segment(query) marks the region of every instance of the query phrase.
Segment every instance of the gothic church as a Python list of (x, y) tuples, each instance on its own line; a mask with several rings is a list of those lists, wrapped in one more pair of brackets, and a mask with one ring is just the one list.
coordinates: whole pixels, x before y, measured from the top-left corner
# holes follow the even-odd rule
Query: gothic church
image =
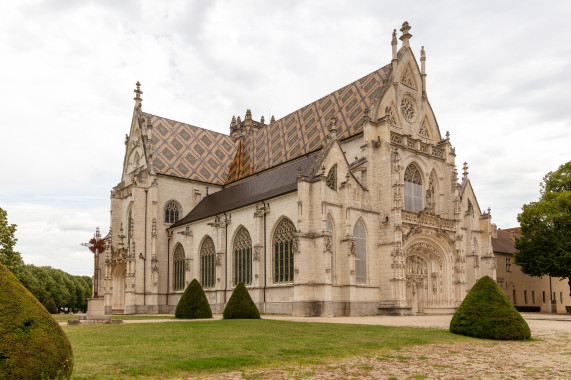
[(229, 136), (144, 112), (138, 82), (131, 128), (125, 142), (126, 148), (121, 182), (111, 190), (111, 227), (106, 250), (99, 265), (99, 289), (103, 289), (106, 313), (172, 313), (188, 283), (195, 278), (201, 282), (214, 312), (221, 312), (236, 284), (243, 282), (262, 313), (274, 313), (308, 316), (334, 316), (376, 314), (398, 315), (452, 313), (478, 278), (488, 275), (495, 279), (495, 261), (491, 244), (491, 215), (479, 207), (464, 163), (462, 177), (458, 178), (455, 152), (447, 132), (443, 137), (427, 97), (424, 48), (420, 50), (420, 68), (410, 46), (410, 25), (402, 24), (399, 48), (395, 29), (392, 38), (392, 62), (342, 88), (282, 118), (255, 121), (249, 109), (243, 119), (232, 117)]

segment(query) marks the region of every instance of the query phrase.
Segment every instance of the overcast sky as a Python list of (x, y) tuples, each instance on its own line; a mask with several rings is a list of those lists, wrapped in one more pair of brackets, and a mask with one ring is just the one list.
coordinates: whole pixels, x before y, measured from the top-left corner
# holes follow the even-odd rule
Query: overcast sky
[(53, 266), (73, 274), (92, 275), (92, 255), (80, 243), (90, 240), (97, 225), (106, 233), (109, 228), (109, 192), (121, 179), (125, 134), (129, 132), (136, 80), (142, 83), (144, 111), (228, 134), (232, 114), (243, 118), (247, 108), (251, 108), (255, 119), (272, 114), (279, 118), (391, 62), (391, 32), (406, 20), (411, 24), (411, 45), (418, 59), (421, 46), (425, 46), (427, 58), (427, 93), (442, 132), (450, 131), (452, 144), (456, 147), (458, 170), (467, 160), (471, 179), (481, 209), (492, 208), (492, 221), (502, 228), (515, 226), (522, 204), (538, 199), (541, 177), (571, 158), (571, 1), (325, 1), (38, 1), (21, 0), (0, 2), (0, 81), (1, 147), (0, 206), (8, 211), (9, 221), (18, 225), (16, 247), (26, 263)]

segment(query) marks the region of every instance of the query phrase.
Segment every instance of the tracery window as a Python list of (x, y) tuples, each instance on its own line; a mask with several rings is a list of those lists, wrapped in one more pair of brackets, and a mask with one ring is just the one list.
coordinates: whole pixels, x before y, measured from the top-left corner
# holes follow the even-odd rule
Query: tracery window
[(179, 219), (179, 215), (180, 207), (179, 205), (176, 201), (172, 200), (168, 202), (167, 202), (165, 206), (165, 223), (167, 223), (171, 224), (177, 222)]
[(294, 278), (294, 264), (293, 247), (295, 238), (294, 234), (296, 230), (294, 224), (289, 219), (285, 218), (280, 221), (280, 222), (274, 233), (273, 239), (274, 269), (274, 283), (293, 282)]
[(184, 290), (185, 286), (185, 255), (184, 250), (181, 244), (178, 244), (175, 249), (173, 257), (173, 290), (177, 291), (178, 290)]
[(392, 106), (387, 106), (385, 110), (385, 116), (387, 119), (390, 127), (397, 127), (396, 119), (394, 114), (393, 111)]
[(335, 164), (330, 169), (326, 178), (326, 186), (334, 191), (338, 190), (337, 189), (337, 165)]
[(249, 232), (243, 227), (241, 227), (236, 236), (233, 247), (233, 254), (234, 276), (233, 281), (235, 286), (236, 285), (241, 282), (247, 285), (252, 283), (252, 241)]
[(511, 258), (506, 258), (506, 272), (511, 272)]
[(410, 98), (406, 97), (402, 99), (401, 104), (401, 112), (405, 119), (410, 122), (414, 121), (415, 117), (415, 107), (413, 102)]
[(366, 249), (366, 234), (364, 226), (361, 220), (358, 220), (354, 227), (353, 236), (355, 240), (356, 251), (355, 254), (355, 281), (358, 283), (366, 283), (367, 281), (366, 258), (367, 260)]
[(215, 286), (215, 248), (214, 243), (211, 237), (207, 236), (204, 240), (202, 244), (200, 249), (201, 271), (201, 284), (203, 288), (211, 288)]
[(330, 243), (329, 241), (330, 247), (330, 278), (332, 283), (334, 282), (335, 276), (335, 235), (333, 226), (333, 222), (329, 216), (327, 216), (326, 228), (328, 233), (330, 234)]
[(405, 206), (405, 210), (414, 212), (418, 212), (422, 210), (422, 182), (421, 175), (418, 169), (415, 165), (411, 164), (406, 169), (404, 175), (404, 190)]

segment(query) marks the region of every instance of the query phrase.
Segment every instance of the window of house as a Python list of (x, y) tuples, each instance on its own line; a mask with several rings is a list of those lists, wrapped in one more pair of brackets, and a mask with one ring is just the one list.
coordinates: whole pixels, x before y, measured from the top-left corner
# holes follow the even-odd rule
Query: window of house
[(326, 186), (334, 191), (338, 190), (337, 189), (337, 165), (335, 164), (330, 169), (326, 178)]
[(203, 288), (211, 288), (215, 286), (215, 248), (214, 243), (211, 237), (207, 236), (204, 240), (202, 244), (200, 249), (201, 271), (201, 284)]
[(233, 262), (234, 270), (233, 283), (236, 285), (241, 282), (248, 286), (252, 281), (252, 241), (249, 233), (245, 227), (241, 227), (236, 235), (233, 246)]
[(535, 304), (535, 292), (536, 291), (532, 290), (532, 304)]
[(175, 249), (173, 257), (173, 290), (177, 291), (180, 290), (184, 290), (185, 286), (185, 255), (184, 250), (181, 244), (178, 244)]
[(553, 292), (553, 294), (552, 301), (555, 302), (556, 302), (556, 292)]
[(524, 290), (524, 303), (527, 304), (528, 304), (527, 292), (528, 291)]
[(366, 234), (364, 226), (361, 220), (358, 220), (354, 227), (353, 236), (355, 240), (355, 246), (356, 250), (355, 255), (355, 279), (357, 283), (366, 283), (367, 281), (366, 258), (367, 260), (366, 249)]
[(333, 225), (331, 218), (327, 216), (326, 228), (330, 236), (330, 279), (332, 283), (334, 282), (335, 274), (335, 237)]
[(506, 260), (506, 272), (511, 272), (511, 258), (507, 257)]
[(177, 201), (170, 201), (165, 204), (165, 223), (167, 223), (171, 224), (177, 222), (179, 219), (180, 207)]
[(546, 295), (544, 290), (542, 293), (542, 298), (544, 304), (546, 301)]
[(285, 218), (280, 221), (280, 222), (274, 233), (273, 239), (274, 282), (276, 283), (293, 282), (294, 278), (294, 264), (293, 247), (295, 238), (294, 234), (296, 230), (294, 224), (289, 219)]
[(414, 212), (418, 212), (422, 210), (422, 184), (421, 175), (418, 169), (415, 165), (411, 164), (406, 168), (404, 176), (404, 190), (405, 206), (405, 210)]
[(563, 299), (562, 292), (560, 292), (560, 303), (562, 304), (563, 303)]

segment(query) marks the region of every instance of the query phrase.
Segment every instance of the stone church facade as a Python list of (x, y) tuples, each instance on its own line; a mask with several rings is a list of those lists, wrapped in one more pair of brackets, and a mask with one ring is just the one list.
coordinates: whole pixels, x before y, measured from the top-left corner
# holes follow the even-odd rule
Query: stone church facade
[(232, 118), (229, 136), (143, 112), (138, 82), (131, 128), (125, 141), (126, 149), (121, 182), (111, 190), (111, 227), (104, 259), (100, 261), (100, 289), (104, 290), (106, 312), (139, 313), (172, 313), (187, 284), (195, 278), (201, 282), (214, 312), (221, 312), (235, 286), (243, 281), (261, 312), (313, 316), (452, 313), (478, 278), (488, 274), (495, 279), (495, 262), (491, 242), (491, 214), (481, 211), (471, 185), (466, 163), (460, 179), (448, 131), (443, 137), (427, 97), (424, 48), (420, 52), (420, 67), (411, 49), (408, 23), (402, 24), (399, 48), (395, 29), (392, 40), (392, 61), (387, 65), (281, 119), (255, 121), (249, 109), (243, 118)]

